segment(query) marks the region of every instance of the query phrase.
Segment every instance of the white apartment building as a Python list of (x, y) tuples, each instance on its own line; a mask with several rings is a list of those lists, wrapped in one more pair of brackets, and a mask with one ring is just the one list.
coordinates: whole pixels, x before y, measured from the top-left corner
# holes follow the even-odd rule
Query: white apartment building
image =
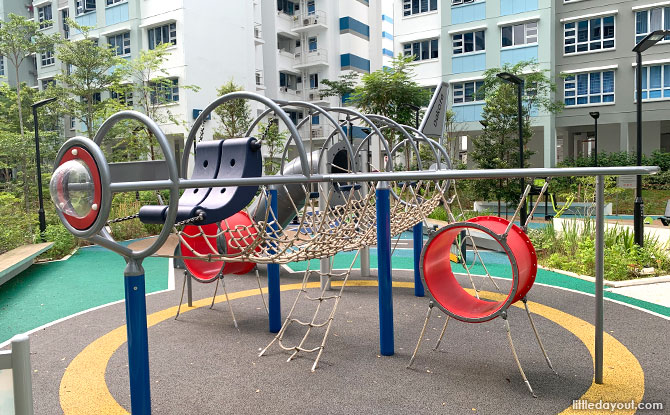
[[(59, 33), (67, 39), (78, 40), (82, 34), (69, 28), (64, 19), (70, 17), (82, 25), (91, 27), (90, 36), (113, 48), (120, 57), (127, 59), (137, 58), (142, 50), (153, 49), (158, 43), (169, 43), (170, 54), (163, 69), (174, 82), (170, 95), (172, 100), (164, 108), (185, 123), (187, 127), (170, 123), (161, 126), (179, 149), (189, 127), (201, 110), (217, 96), (216, 89), (231, 79), (247, 91), (253, 91), (278, 100), (302, 100), (321, 105), (340, 106), (338, 97), (322, 97), (323, 79), (337, 80), (340, 74), (349, 71), (367, 73), (387, 65), (393, 54), (393, 0), (345, 0), (339, 1), (317, 0), (239, 0), (224, 2), (211, 0), (195, 3), (182, 0), (0, 0), (0, 13), (13, 12), (51, 23), (41, 29), (48, 33)], [(57, 73), (67, 70), (58, 59), (57, 53), (47, 52), (28, 61), (23, 78), (29, 85), (42, 89), (49, 87)], [(301, 130), (302, 139), (324, 139), (333, 129), (315, 115)], [(82, 133), (83, 126), (75, 120), (65, 120), (66, 136)], [(296, 124), (309, 115), (303, 108), (288, 107), (287, 111)], [(206, 122), (205, 139), (212, 139), (216, 120)], [(263, 112), (262, 105), (253, 104), (253, 116)], [(183, 84), (200, 87), (198, 91), (182, 88)]]

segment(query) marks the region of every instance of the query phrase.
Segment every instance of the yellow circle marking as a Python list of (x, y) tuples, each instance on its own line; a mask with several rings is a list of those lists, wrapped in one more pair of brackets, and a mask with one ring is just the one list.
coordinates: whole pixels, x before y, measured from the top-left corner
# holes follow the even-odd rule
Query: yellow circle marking
[[(109, 360), (117, 349), (126, 341), (126, 325), (117, 328), (98, 338), (82, 350), (67, 367), (60, 384), (60, 403), (65, 415), (73, 415), (97, 413), (104, 414), (128, 414), (127, 410), (116, 401), (108, 390), (105, 380), (106, 370)], [(626, 347), (609, 334), (604, 333), (604, 369), (602, 386), (594, 383), (579, 399), (591, 402), (640, 402), (644, 394), (644, 373), (637, 359)], [(594, 326), (586, 321), (551, 307), (536, 302), (528, 302), (532, 312), (550, 320), (566, 329), (583, 342), (593, 358), (594, 354)], [(151, 327), (176, 315), (177, 307), (175, 306), (147, 315), (147, 326)], [(258, 288), (228, 294), (231, 300), (258, 295)], [(185, 309), (183, 313), (211, 304), (211, 297), (193, 302), (193, 307)], [(351, 286), (377, 286), (377, 282), (370, 280), (356, 280), (346, 283)], [(489, 292), (480, 292), (480, 296), (497, 301), (504, 299), (502, 295)], [(297, 290), (303, 287), (301, 283), (281, 285), (281, 291)], [(413, 288), (414, 284), (410, 282), (393, 282), (393, 287)], [(574, 411), (571, 406), (560, 414), (583, 414), (585, 411)], [(307, 283), (307, 288), (319, 288), (319, 282)], [(618, 414), (633, 414), (636, 410), (615, 411)], [(341, 282), (333, 282), (332, 286), (341, 286)], [(226, 300), (220, 298), (217, 304)], [(613, 412), (603, 411), (609, 415)], [(595, 414), (601, 412), (589, 412)], [(519, 304), (514, 305), (521, 308)]]

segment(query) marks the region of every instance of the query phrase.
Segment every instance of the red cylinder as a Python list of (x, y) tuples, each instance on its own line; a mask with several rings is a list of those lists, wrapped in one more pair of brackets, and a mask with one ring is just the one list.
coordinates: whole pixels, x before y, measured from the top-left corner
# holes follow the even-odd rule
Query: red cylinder
[[(494, 216), (483, 216), (470, 219), (465, 222), (453, 223), (442, 228), (428, 240), (422, 251), (420, 269), (424, 284), (437, 305), (448, 315), (465, 322), (482, 322), (490, 320), (498, 316), (512, 304), (525, 296), (533, 285), (537, 271), (537, 259), (535, 250), (528, 236), (516, 224), (512, 226), (506, 238), (502, 237), (510, 221)], [(491, 236), (501, 247), (510, 261), (512, 272), (512, 285), (504, 301), (490, 301), (479, 299), (465, 291), (454, 275), (449, 256), (452, 245), (462, 230), (479, 230)]]
[[(252, 221), (249, 215), (243, 210), (216, 224), (209, 224), (200, 226), (207, 237), (200, 235), (200, 230), (198, 226), (189, 225), (184, 227), (183, 234), (191, 236), (197, 235), (192, 238), (184, 237), (189, 246), (183, 243), (180, 244), (181, 252), (184, 257), (194, 257), (192, 250), (202, 255), (215, 254), (211, 247), (217, 250), (224, 248), (225, 252), (216, 252), (223, 254), (234, 254), (239, 252), (254, 241), (257, 235), (257, 230), (252, 226)], [(256, 264), (252, 262), (230, 262), (219, 259), (210, 261), (203, 259), (185, 259), (184, 263), (188, 271), (200, 282), (213, 282), (220, 273), (224, 275), (229, 274), (241, 275), (250, 272)], [(214, 236), (223, 230), (227, 230), (219, 237)], [(225, 244), (216, 242), (218, 238), (222, 243), (225, 239)]]

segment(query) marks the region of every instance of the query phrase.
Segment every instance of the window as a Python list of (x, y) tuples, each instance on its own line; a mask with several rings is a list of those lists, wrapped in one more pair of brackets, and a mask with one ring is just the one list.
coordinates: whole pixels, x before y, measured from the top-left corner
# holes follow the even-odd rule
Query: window
[(614, 78), (614, 71), (606, 71), (602, 72), (597, 72), (585, 73), (567, 76), (564, 80), (564, 101), (566, 106), (575, 106), (591, 104), (609, 103), (613, 103), (615, 99), (614, 90), (615, 81)]
[(134, 106), (133, 105), (133, 95), (132, 91), (123, 92), (111, 91), (110, 94), (111, 98), (116, 100), (120, 103), (130, 107)]
[(615, 35), (614, 16), (606, 16), (608, 17), (590, 19), (567, 23), (564, 26), (564, 53), (568, 54), (615, 48)]
[(507, 47), (531, 44), (536, 44), (538, 40), (538, 35), (537, 22), (530, 22), (509, 26), (502, 26), (502, 47)]
[(70, 117), (70, 129), (73, 130), (75, 129), (76, 121), (77, 120), (73, 117)]
[(477, 0), (452, 0), (452, 6), (462, 5), (464, 4), (473, 3)]
[(310, 89), (317, 89), (319, 85), (319, 80), (318, 73), (314, 73), (309, 75)]
[(54, 52), (50, 50), (43, 53), (41, 55), (41, 63), (42, 67), (51, 65), (55, 64)]
[(403, 0), (403, 16), (409, 16), (417, 14), (424, 13), (437, 10), (437, 0)]
[(287, 0), (277, 0), (277, 7), (278, 11), (282, 12), (289, 15), (294, 15), (295, 11), (299, 10), (299, 6), (291, 1)]
[(125, 56), (131, 54), (130, 43), (130, 33), (126, 32), (121, 34), (109, 36), (108, 39), (108, 43), (114, 52), (116, 56)]
[(468, 82), (453, 84), (453, 103), (456, 104), (484, 101), (484, 96), (483, 91), (484, 81), (471, 81), (473, 82)]
[(485, 33), (483, 29), (479, 31), (456, 34), (453, 35), (453, 53), (454, 55), (474, 52), (485, 51)]
[[(636, 33), (635, 42), (636, 44), (649, 33), (654, 31), (663, 29), (668, 30), (670, 29), (670, 7), (665, 7), (661, 8), (655, 8), (647, 10), (639, 11), (636, 14)], [(670, 40), (670, 36), (666, 36), (664, 40)]]
[[(657, 99), (670, 98), (670, 64), (665, 64), (663, 65), (656, 65), (644, 67), (642, 69), (642, 100), (652, 100)], [(637, 98), (637, 91), (635, 91), (634, 97)]]
[(43, 91), (51, 87), (56, 85), (56, 83), (54, 79), (52, 78), (47, 79), (41, 80), (41, 87)]
[(94, 11), (95, 11), (96, 7), (95, 0), (76, 0), (76, 15), (79, 15)]
[(69, 39), (70, 35), (70, 29), (68, 23), (67, 25), (67, 20), (69, 16), (69, 9), (65, 9), (61, 10), (61, 22), (63, 33), (64, 40), (65, 39)]
[(162, 104), (174, 102), (179, 102), (179, 94), (178, 79), (174, 78), (151, 83), (152, 90), (151, 95), (151, 100), (152, 104)]
[(5, 75), (4, 56), (0, 55), (0, 76), (5, 76)]
[(316, 50), (317, 48), (317, 38), (315, 37), (310, 37), (312, 38), (308, 38), (308, 50), (311, 52)]
[(149, 49), (152, 50), (158, 45), (164, 43), (170, 43), (175, 46), (177, 42), (176, 37), (176, 23), (170, 23), (162, 26), (152, 28), (148, 29), (148, 33)]
[(38, 17), (39, 25), (40, 29), (48, 28), (53, 26), (52, 19), (52, 7), (50, 4), (45, 6), (38, 8)]
[(315, 1), (311, 0), (307, 2), (307, 7), (308, 15), (312, 15), (315, 14), (316, 10), (315, 9)]
[(436, 38), (403, 44), (403, 50), (405, 56), (414, 55), (414, 61), (434, 59), (438, 58), (439, 54), (438, 39)]
[(119, 3), (125, 2), (128, 0), (106, 0), (106, 6), (110, 6)]

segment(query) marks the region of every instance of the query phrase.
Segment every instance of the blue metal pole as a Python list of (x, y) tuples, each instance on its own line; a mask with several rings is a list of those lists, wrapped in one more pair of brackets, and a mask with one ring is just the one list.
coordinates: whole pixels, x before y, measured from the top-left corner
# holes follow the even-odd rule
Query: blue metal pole
[(388, 182), (379, 182), (376, 192), (377, 236), (378, 275), (379, 312), (380, 320), (380, 351), (381, 355), (390, 356), (394, 354), (394, 338), (393, 315), (392, 289), (391, 268), (391, 246), (390, 223), (390, 191)]
[(127, 338), (129, 362), (129, 371), (131, 402), (131, 414), (151, 414), (148, 343), (144, 271), (139, 261), (131, 259), (127, 264), (124, 274)]
[[(269, 326), (269, 331), (276, 334), (281, 328), (281, 314), (280, 291), (280, 282), (279, 273), (280, 269), (278, 264), (267, 264), (268, 292)], [(272, 236), (278, 229), (278, 225), (276, 222), (278, 216), (277, 197), (277, 189), (271, 189), (268, 191), (271, 202), (270, 203), (270, 208), (274, 216), (270, 216), (269, 221), (275, 220), (275, 223), (269, 227), (268, 231)]]
[(421, 254), (423, 246), (423, 222), (420, 222), (413, 226), (413, 242), (414, 264), (414, 290), (415, 296), (420, 297), (424, 297), (424, 288), (421, 280), (420, 269), (420, 262)]

